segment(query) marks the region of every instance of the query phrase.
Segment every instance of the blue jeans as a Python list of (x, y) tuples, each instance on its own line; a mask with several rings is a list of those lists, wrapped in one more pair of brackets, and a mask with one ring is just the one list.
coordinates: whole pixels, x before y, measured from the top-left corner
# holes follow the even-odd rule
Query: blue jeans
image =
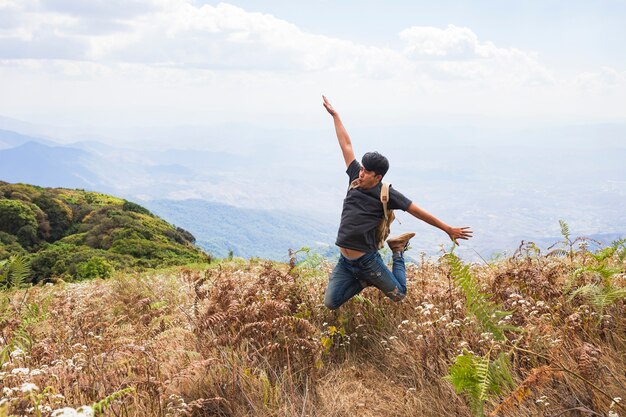
[(328, 285), (326, 290), (324, 304), (330, 309), (336, 309), (363, 290), (366, 286), (373, 285), (379, 289), (394, 302), (402, 301), (406, 294), (406, 276), (405, 263), (401, 254), (394, 254), (392, 272), (387, 268), (378, 251), (367, 253), (356, 259), (349, 259), (341, 255), (335, 267), (330, 276)]

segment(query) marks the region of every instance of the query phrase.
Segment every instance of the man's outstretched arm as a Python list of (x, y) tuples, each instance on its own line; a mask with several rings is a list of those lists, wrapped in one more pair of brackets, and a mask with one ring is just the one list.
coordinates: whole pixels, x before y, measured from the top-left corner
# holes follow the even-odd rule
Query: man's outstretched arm
[(321, 96), (323, 97), (323, 105), (331, 116), (333, 117), (334, 124), (337, 136), (343, 155), (347, 168), (351, 164), (355, 157), (350, 138), (336, 110), (334, 109), (325, 96)]
[(446, 232), (454, 243), (458, 245), (457, 239), (462, 239), (466, 240), (472, 237), (472, 233), (473, 233), (469, 227), (453, 227), (449, 226), (426, 211), (417, 206), (415, 203), (411, 203), (407, 211), (415, 217), (425, 222)]

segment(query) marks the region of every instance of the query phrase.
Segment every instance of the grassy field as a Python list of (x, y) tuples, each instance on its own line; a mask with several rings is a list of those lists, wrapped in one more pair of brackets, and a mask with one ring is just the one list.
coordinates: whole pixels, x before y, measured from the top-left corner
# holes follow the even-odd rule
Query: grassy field
[(396, 305), (371, 287), (334, 312), (323, 307), (323, 293), (331, 266), (312, 256), (295, 265), (237, 260), (137, 274), (116, 274), (112, 279), (14, 289), (0, 294), (0, 332), (2, 351), (0, 415), (55, 416), (99, 415), (116, 416), (546, 416), (626, 416), (626, 346), (625, 269), (623, 245), (592, 252), (581, 250), (544, 255), (528, 244), (511, 257), (486, 264), (461, 265), (450, 256), (408, 265), (408, 296)]

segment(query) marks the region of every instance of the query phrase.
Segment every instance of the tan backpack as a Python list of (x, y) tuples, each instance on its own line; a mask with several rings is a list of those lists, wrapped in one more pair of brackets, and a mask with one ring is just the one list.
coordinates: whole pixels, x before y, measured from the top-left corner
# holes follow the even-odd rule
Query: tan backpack
[(381, 189), (380, 200), (383, 205), (384, 213), (383, 219), (381, 221), (376, 230), (376, 237), (378, 244), (378, 249), (382, 249), (388, 236), (389, 236), (390, 232), (391, 223), (394, 221), (395, 217), (393, 210), (388, 210), (387, 206), (389, 199), (389, 190), (390, 184), (384, 182)]
[[(376, 232), (376, 237), (378, 249), (382, 249), (390, 233), (391, 223), (396, 219), (393, 210), (388, 210), (387, 206), (389, 199), (389, 190), (390, 184), (386, 183), (382, 183), (380, 198), (380, 200), (383, 206), (384, 214), (383, 218), (377, 227)], [(348, 189), (357, 188), (359, 183), (358, 179), (355, 179)]]

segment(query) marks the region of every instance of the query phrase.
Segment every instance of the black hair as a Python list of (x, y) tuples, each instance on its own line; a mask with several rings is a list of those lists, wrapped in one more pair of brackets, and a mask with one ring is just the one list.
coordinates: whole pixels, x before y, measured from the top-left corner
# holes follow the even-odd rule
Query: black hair
[(389, 163), (386, 157), (377, 152), (368, 152), (362, 156), (362, 164), (365, 169), (369, 171), (373, 171), (377, 174), (383, 176), (386, 174), (389, 168)]

